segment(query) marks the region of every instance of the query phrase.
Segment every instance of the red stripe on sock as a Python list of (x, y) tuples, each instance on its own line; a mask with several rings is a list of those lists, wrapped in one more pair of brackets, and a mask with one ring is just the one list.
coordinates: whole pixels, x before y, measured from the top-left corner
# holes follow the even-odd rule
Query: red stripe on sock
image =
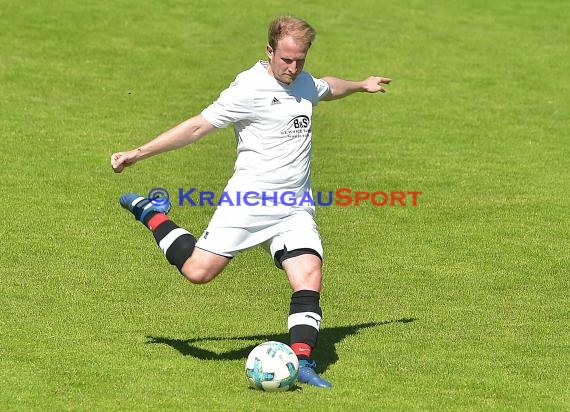
[(311, 346), (305, 343), (292, 343), (291, 347), (294, 353), (298, 356), (302, 356), (308, 358), (310, 358), (312, 348), (311, 347)]
[(156, 228), (164, 222), (169, 220), (169, 218), (166, 214), (160, 213), (158, 213), (151, 218), (150, 218), (147, 225), (150, 230), (152, 231), (156, 230)]

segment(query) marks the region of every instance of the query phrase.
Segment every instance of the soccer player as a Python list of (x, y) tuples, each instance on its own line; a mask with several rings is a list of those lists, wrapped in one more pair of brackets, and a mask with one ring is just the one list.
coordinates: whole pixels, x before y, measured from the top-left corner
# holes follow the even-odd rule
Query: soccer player
[(314, 220), (315, 207), (306, 203), (284, 202), (282, 194), (294, 192), (298, 199), (311, 190), (310, 172), (313, 107), (320, 101), (339, 99), (356, 92), (385, 92), (384, 85), (391, 82), (391, 78), (372, 76), (360, 81), (349, 81), (334, 77), (315, 78), (303, 69), (309, 49), (316, 35), (315, 31), (306, 21), (290, 16), (280, 16), (271, 22), (268, 30), (267, 61), (259, 61), (242, 73), (220, 94), (219, 98), (200, 113), (133, 150), (114, 153), (111, 158), (112, 169), (117, 173), (143, 159), (188, 145), (218, 129), (233, 124), (237, 142), (237, 157), (233, 174), (224, 190), (232, 200), (249, 191), (249, 196), (239, 207), (224, 203), (218, 206), (207, 228), (199, 239), (167, 217), (171, 204), (131, 193), (122, 195), (119, 202), (150, 230), (169, 263), (175, 266), (191, 283), (206, 283), (214, 279), (240, 251), (262, 244), (271, 255), (277, 267), (284, 270), (292, 289), (288, 322), (290, 345), (300, 360), (298, 380), (302, 383), (329, 389), (333, 385), (318, 374), (311, 353), (316, 344), (322, 316), (320, 304), (323, 252), (320, 236)]

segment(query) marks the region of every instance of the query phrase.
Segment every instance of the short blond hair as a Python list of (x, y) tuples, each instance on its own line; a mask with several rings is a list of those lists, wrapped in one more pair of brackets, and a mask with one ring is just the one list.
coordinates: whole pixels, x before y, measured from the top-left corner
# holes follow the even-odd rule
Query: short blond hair
[(287, 36), (292, 36), (296, 41), (307, 49), (310, 47), (316, 36), (316, 32), (312, 26), (307, 22), (301, 19), (291, 16), (286, 15), (277, 17), (270, 23), (268, 31), (268, 43), (275, 51), (277, 48), (278, 41)]

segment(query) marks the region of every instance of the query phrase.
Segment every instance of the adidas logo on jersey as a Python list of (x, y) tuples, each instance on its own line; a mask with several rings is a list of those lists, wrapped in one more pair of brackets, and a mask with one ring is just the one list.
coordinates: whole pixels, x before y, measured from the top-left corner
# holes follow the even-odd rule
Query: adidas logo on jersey
[(275, 97), (274, 97), (271, 103), (271, 105), (281, 104), (281, 102)]

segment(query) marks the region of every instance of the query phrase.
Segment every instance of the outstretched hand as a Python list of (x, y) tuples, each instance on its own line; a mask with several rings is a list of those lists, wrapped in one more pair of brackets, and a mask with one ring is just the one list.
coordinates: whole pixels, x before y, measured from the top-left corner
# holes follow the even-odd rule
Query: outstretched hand
[(365, 92), (371, 93), (375, 93), (380, 92), (385, 93), (386, 91), (383, 85), (388, 84), (393, 80), (391, 78), (376, 76), (371, 76), (363, 81), (362, 86)]
[(111, 165), (115, 173), (120, 173), (126, 167), (133, 165), (137, 160), (136, 158), (138, 150), (130, 150), (132, 151), (114, 153), (111, 157)]

